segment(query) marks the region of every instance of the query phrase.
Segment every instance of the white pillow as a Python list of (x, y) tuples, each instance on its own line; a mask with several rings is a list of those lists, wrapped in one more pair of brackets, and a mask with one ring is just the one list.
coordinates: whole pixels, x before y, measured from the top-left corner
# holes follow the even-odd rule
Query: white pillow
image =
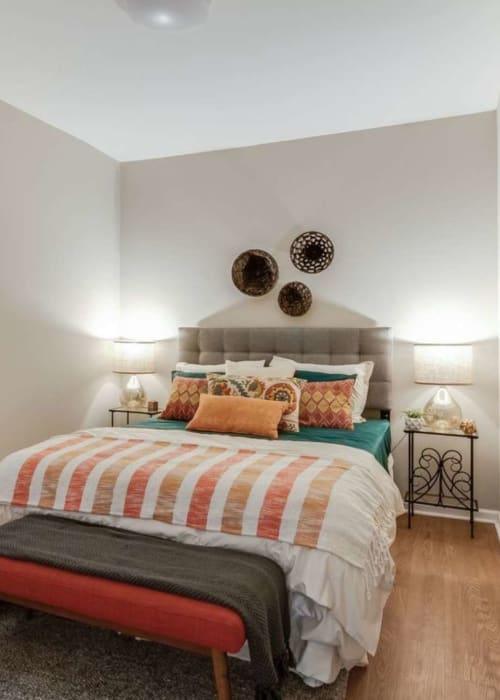
[[(263, 378), (291, 378), (294, 376), (296, 368), (293, 362), (289, 360), (278, 361), (273, 367), (255, 367), (250, 369), (250, 371), (245, 371), (247, 375)], [(225, 372), (226, 376), (233, 375), (242, 375), (241, 363), (230, 361), (226, 361), (225, 366)]]
[[(199, 373), (224, 372), (226, 367), (225, 363), (217, 364), (207, 364), (207, 365), (182, 362), (176, 362), (176, 370), (189, 373)], [(248, 371), (252, 372), (256, 368), (264, 366), (266, 360), (247, 361), (241, 361), (232, 363), (237, 367), (237, 373), (240, 374)]]
[[(286, 360), (293, 363), (296, 369), (329, 374), (343, 374), (350, 375), (357, 374), (353, 389), (352, 405), (353, 421), (356, 423), (364, 422), (362, 415), (366, 404), (369, 386), (369, 381), (374, 368), (374, 361), (366, 361), (356, 364), (332, 365), (309, 363), (301, 363), (290, 360)], [(276, 362), (277, 367), (287, 358), (274, 356), (270, 364), (272, 368)]]

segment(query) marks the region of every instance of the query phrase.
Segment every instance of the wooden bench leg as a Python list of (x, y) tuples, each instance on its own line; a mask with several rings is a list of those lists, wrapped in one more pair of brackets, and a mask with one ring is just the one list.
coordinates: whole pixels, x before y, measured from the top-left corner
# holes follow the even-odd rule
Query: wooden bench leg
[(229, 679), (228, 662), (226, 653), (212, 648), (211, 652), (214, 675), (217, 691), (217, 696), (218, 700), (231, 700), (231, 692)]

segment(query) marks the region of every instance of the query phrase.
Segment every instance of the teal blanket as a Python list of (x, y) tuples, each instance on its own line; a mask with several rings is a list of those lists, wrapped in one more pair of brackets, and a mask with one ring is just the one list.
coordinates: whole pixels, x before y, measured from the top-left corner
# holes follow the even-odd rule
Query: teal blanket
[[(364, 423), (355, 424), (354, 430), (343, 430), (324, 428), (301, 427), (300, 433), (280, 433), (278, 439), (286, 441), (303, 441), (328, 443), (344, 445), (364, 450), (372, 454), (387, 471), (388, 469), (388, 459), (391, 448), (391, 434), (389, 420), (369, 420)], [(134, 423), (129, 427), (140, 428), (151, 428), (163, 430), (183, 430), (187, 423), (183, 421), (153, 419), (138, 423)]]

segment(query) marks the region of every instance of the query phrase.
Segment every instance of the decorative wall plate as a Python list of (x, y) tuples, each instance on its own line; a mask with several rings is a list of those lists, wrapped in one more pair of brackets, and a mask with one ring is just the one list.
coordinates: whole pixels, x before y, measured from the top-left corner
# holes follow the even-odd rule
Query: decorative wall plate
[(243, 293), (252, 296), (261, 296), (266, 294), (272, 290), (278, 280), (279, 270), (277, 263), (273, 256), (265, 251), (258, 249), (252, 249), (241, 253), (234, 261), (232, 267), (232, 280), (236, 287)]
[(330, 238), (322, 233), (314, 231), (310, 231), (301, 234), (295, 238), (291, 245), (290, 252), (291, 261), (297, 269), (303, 272), (310, 273), (318, 273), (326, 269), (332, 263), (334, 256), (334, 245)]
[(293, 316), (302, 316), (310, 309), (312, 302), (312, 294), (309, 288), (301, 282), (297, 281), (293, 281), (283, 286), (279, 293), (278, 302), (282, 311), (288, 315)]

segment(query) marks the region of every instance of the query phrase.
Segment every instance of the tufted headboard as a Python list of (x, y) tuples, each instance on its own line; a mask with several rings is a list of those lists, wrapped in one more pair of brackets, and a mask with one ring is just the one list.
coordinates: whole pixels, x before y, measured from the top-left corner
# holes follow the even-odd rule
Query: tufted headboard
[(388, 417), (392, 404), (391, 388), (392, 380), (392, 329), (377, 327), (359, 328), (296, 327), (238, 328), (196, 328), (179, 328), (179, 360), (192, 363), (215, 364), (230, 360), (260, 359), (265, 357), (267, 364), (276, 355), (293, 359), (297, 361), (324, 364), (336, 364), (353, 363), (373, 359), (375, 366), (371, 380), (366, 408), (380, 411), (383, 417)]

